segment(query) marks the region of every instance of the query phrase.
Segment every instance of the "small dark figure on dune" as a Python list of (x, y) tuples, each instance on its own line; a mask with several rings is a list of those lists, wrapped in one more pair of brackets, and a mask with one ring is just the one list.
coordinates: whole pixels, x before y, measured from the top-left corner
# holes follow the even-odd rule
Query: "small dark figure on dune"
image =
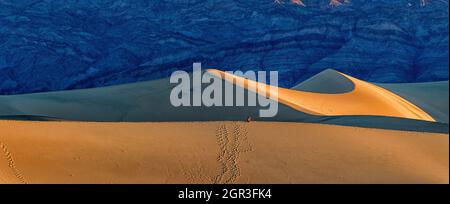
[(248, 116), (246, 121), (248, 122), (252, 122), (252, 117), (250, 116)]

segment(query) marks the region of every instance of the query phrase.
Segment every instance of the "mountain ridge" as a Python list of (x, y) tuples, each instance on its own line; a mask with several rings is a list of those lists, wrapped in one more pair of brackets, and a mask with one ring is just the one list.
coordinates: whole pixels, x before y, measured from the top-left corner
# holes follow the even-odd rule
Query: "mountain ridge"
[(212, 2), (200, 0), (125, 1), (121, 0), (105, 0), (58, 2), (52, 1), (22, 1), (2, 0), (0, 4), (0, 94), (14, 94), (66, 90), (97, 87), (163, 78), (175, 70), (191, 70), (193, 62), (201, 62), (208, 67), (229, 70), (279, 70), (281, 87), (291, 87), (330, 67), (364, 80), (374, 82), (419, 82), (448, 80), (448, 1), (431, 1), (425, 6), (421, 6), (419, 1), (374, 1), (370, 0), (352, 1), (346, 6), (330, 7), (327, 0), (313, 1), (303, 1), (308, 7), (301, 7), (290, 4), (277, 4), (270, 0), (256, 0), (236, 1), (220, 0)]

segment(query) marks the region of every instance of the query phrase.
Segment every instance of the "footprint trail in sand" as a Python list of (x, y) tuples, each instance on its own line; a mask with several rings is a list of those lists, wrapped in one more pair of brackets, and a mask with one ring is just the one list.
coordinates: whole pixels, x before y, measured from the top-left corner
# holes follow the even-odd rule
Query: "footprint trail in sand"
[(240, 175), (239, 161), (241, 154), (247, 152), (252, 151), (252, 147), (247, 138), (248, 133), (245, 124), (241, 124), (237, 123), (233, 123), (233, 127), (227, 127), (227, 125), (223, 123), (220, 125), (216, 132), (217, 142), (219, 146), (219, 154), (217, 160), (220, 167), (219, 174), (213, 178), (213, 183), (219, 183), (224, 184), (235, 183)]
[(17, 168), (12, 154), (5, 144), (1, 140), (0, 142), (0, 147), (2, 151), (4, 156), (8, 163), (8, 166), (16, 178), (23, 184), (27, 184), (26, 180), (25, 179), (21, 173)]

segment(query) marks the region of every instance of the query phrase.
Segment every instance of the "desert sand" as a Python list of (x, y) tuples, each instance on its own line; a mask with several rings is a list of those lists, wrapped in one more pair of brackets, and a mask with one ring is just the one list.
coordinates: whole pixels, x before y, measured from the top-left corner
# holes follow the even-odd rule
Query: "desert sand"
[[(102, 122), (163, 122), (204, 121), (244, 121), (249, 115), (256, 121), (303, 122), (389, 129), (413, 131), (420, 131), (440, 133), (448, 133), (448, 82), (407, 84), (375, 84), (380, 87), (393, 93), (388, 95), (381, 95), (370, 85), (367, 92), (361, 89), (360, 93), (367, 93), (367, 96), (350, 97), (355, 87), (353, 82), (339, 72), (330, 69), (324, 71), (286, 91), (287, 94), (294, 93), (286, 104), (279, 103), (278, 114), (272, 118), (265, 118), (259, 117), (259, 110), (266, 108), (258, 106), (230, 107), (173, 107), (170, 102), (170, 93), (175, 84), (171, 84), (168, 78), (157, 80), (105, 87), (87, 89), (39, 93), (5, 96), (0, 96), (0, 120), (56, 120)], [(409, 114), (417, 107), (430, 115), (435, 121), (405, 118), (404, 110)], [(313, 115), (294, 108), (298, 105), (309, 110), (317, 109), (324, 114)], [(296, 97), (297, 91), (311, 93), (312, 98), (304, 97)], [(337, 96), (345, 101), (327, 101), (319, 98), (329, 99)], [(393, 114), (400, 117), (383, 116), (383, 113)], [(392, 104), (389, 95), (396, 95)], [(365, 114), (363, 115), (339, 115), (340, 113), (349, 114)], [(376, 106), (365, 104), (368, 100)], [(408, 103), (401, 103), (405, 99)], [(371, 113), (375, 115), (365, 115)]]
[(449, 124), (449, 81), (441, 81), (439, 82), (413, 83), (399, 84), (376, 84), (412, 102), (426, 112), (432, 116), (436, 121)]
[(122, 123), (63, 122), (0, 121), (0, 183), (193, 183), (449, 183), (449, 139), (448, 134), (427, 133), (374, 129), (318, 124), (279, 122), (196, 122)]
[[(263, 84), (218, 70), (213, 69), (209, 69), (208, 72), (216, 76), (220, 76), (229, 82), (252, 90), (256, 90), (260, 87), (266, 88), (265, 92), (269, 95), (276, 94), (280, 102), (297, 110), (312, 115), (338, 116), (345, 115), (365, 115), (384, 116), (405, 118), (429, 121), (435, 121), (430, 115), (412, 103), (388, 90), (374, 84), (360, 80), (342, 73), (338, 73), (348, 79), (353, 85), (353, 90), (343, 93), (317, 93), (306, 91), (288, 89), (276, 87), (277, 92), (269, 85)], [(237, 83), (239, 80), (241, 84)]]
[[(169, 94), (174, 85), (166, 79), (90, 89), (6, 96), (0, 96), (0, 183), (246, 183), (449, 183), (448, 98), (448, 82), (411, 84), (376, 84), (365, 82), (335, 71), (328, 70), (290, 89), (279, 88), (279, 114), (273, 118), (259, 118), (255, 116), (261, 107), (185, 107), (177, 108), (170, 105)], [(250, 115), (256, 122), (232, 122), (243, 121)], [(216, 70), (208, 70), (213, 74), (225, 74)], [(224, 81), (236, 85), (234, 81)], [(250, 81), (242, 79), (248, 85)]]

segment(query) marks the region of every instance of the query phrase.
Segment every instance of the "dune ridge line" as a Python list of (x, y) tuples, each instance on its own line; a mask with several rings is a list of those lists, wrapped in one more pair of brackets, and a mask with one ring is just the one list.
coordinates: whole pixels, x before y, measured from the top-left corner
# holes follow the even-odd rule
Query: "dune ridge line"
[[(238, 76), (215, 69), (208, 69), (207, 72), (216, 76), (219, 76), (226, 81), (241, 87), (252, 90), (258, 90), (258, 87), (266, 87), (266, 92), (269, 96), (272, 94), (278, 94), (278, 101), (299, 111), (313, 115), (326, 116), (360, 115), (377, 116), (386, 116), (413, 119), (436, 122), (436, 120), (427, 113), (409, 101), (389, 91), (374, 84), (360, 80), (345, 74), (337, 72), (349, 80), (354, 84), (354, 89), (346, 93), (340, 93), (334, 94), (309, 92), (276, 87), (278, 93), (271, 92), (271, 85), (264, 84), (257, 82)], [(245, 83), (235, 83), (243, 80)]]

